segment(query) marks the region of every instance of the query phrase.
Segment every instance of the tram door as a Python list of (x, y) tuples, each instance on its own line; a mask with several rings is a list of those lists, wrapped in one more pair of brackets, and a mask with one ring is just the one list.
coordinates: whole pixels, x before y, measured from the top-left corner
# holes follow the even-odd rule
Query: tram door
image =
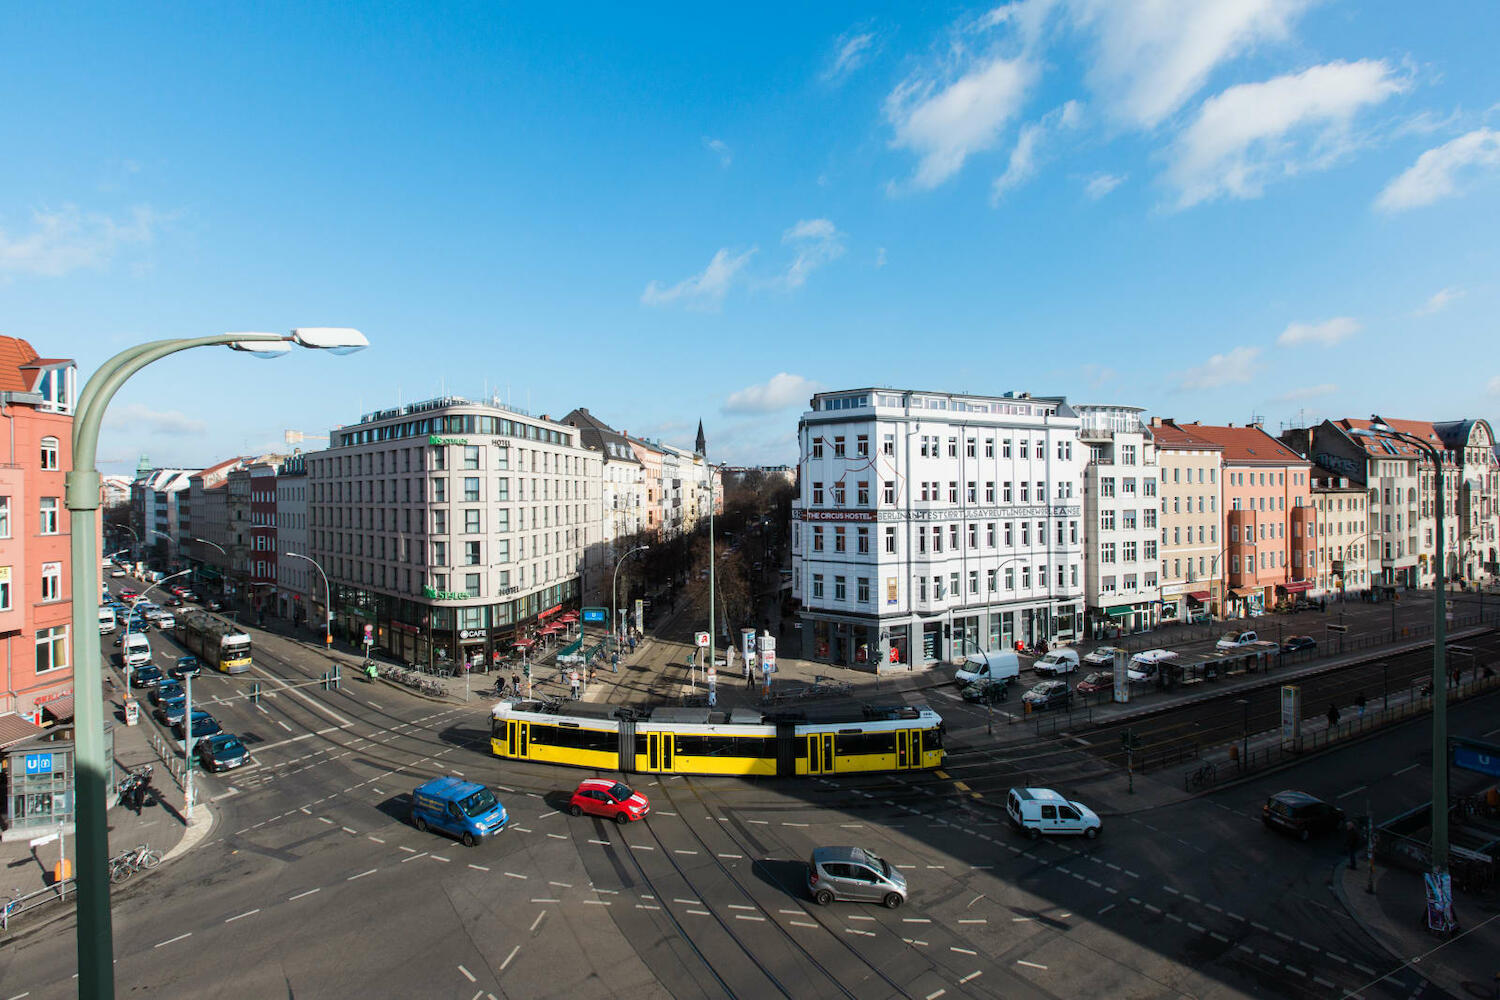
[(507, 724), (507, 755), (524, 759), (528, 756), (529, 730), (529, 723), (511, 720)]
[[(912, 765), (913, 750), (920, 751), (920, 737), (917, 733), (907, 730), (898, 730), (896, 734), (897, 740), (897, 756), (896, 765), (898, 769), (909, 769)], [(913, 743), (918, 744), (914, 749)]]
[(647, 733), (648, 755), (648, 769), (652, 771), (671, 771), (673, 767), (673, 736), (669, 733)]
[(835, 771), (834, 744), (834, 733), (808, 735), (808, 774), (831, 773)]

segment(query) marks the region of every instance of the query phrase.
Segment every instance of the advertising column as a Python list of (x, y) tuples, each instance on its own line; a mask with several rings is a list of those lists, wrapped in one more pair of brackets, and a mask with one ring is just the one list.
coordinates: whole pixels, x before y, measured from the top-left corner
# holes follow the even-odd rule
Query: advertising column
[(769, 698), (771, 692), (772, 676), (776, 671), (776, 639), (767, 631), (757, 639), (757, 650), (762, 673), (763, 697)]

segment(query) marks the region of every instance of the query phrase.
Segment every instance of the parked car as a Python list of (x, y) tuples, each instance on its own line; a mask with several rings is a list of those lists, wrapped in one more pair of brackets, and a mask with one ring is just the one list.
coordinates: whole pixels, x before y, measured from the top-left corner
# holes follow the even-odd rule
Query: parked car
[(1081, 694), (1088, 694), (1111, 690), (1113, 686), (1113, 674), (1102, 672), (1092, 672), (1085, 676), (1076, 686), (1076, 690)]
[(183, 606), (183, 601), (177, 595), (173, 595), (167, 598), (166, 598), (164, 603), (168, 606), (174, 608), (179, 608)]
[(1310, 636), (1302, 635), (1288, 636), (1279, 649), (1281, 653), (1292, 653), (1304, 650), (1317, 648), (1317, 641)]
[(979, 680), (1001, 680), (1018, 677), (1020, 669), (1019, 658), (1014, 650), (1002, 650), (971, 653), (967, 656), (964, 663), (956, 673), (955, 680), (960, 686)]
[(1304, 841), (1308, 840), (1312, 835), (1337, 831), (1343, 824), (1346, 815), (1342, 810), (1308, 793), (1294, 790), (1284, 790), (1269, 797), (1262, 807), (1262, 821), (1267, 827), (1289, 833)]
[(162, 671), (154, 665), (149, 664), (142, 666), (138, 666), (133, 670), (131, 681), (132, 687), (147, 689), (157, 686), (163, 679)]
[(1072, 693), (1066, 681), (1051, 680), (1037, 683), (1021, 697), (1023, 702), (1032, 711), (1068, 707), (1071, 702)]
[(981, 679), (968, 683), (961, 691), (961, 696), (965, 701), (981, 704), (992, 704), (1007, 700), (1009, 681), (1002, 679), (995, 680), (987, 679)]
[(1044, 835), (1080, 835), (1093, 840), (1102, 831), (1102, 822), (1099, 816), (1081, 803), (1069, 800), (1054, 790), (1045, 788), (1011, 788), (1007, 794), (1006, 811), (1013, 825), (1034, 840)]
[(193, 602), (197, 600), (197, 595), (189, 589), (183, 588), (178, 596), (185, 601)]
[(1155, 678), (1159, 673), (1163, 665), (1176, 659), (1179, 654), (1160, 648), (1143, 651), (1134, 655), (1129, 662), (1126, 675), (1131, 681), (1149, 680)]
[(128, 602), (134, 601), (139, 595), (136, 591), (130, 589), (126, 589), (119, 592), (118, 596), (121, 601)]
[(809, 862), (808, 887), (814, 901), (825, 906), (837, 900), (879, 902), (892, 909), (898, 908), (906, 901), (907, 885), (904, 875), (888, 862), (869, 851), (856, 847), (820, 847), (813, 851)]
[(1050, 651), (1034, 662), (1032, 666), (1033, 671), (1040, 676), (1059, 677), (1075, 671), (1079, 668), (1080, 658), (1076, 650), (1069, 648), (1057, 648)]
[(239, 767), (248, 762), (249, 758), (248, 752), (236, 735), (224, 733), (220, 733), (195, 742), (195, 758), (209, 771), (218, 772)]
[[(174, 726), (181, 722), (186, 710), (186, 697), (184, 693), (180, 692), (175, 695), (161, 698), (158, 702), (155, 713), (157, 718), (165, 725)], [(195, 716), (199, 713), (195, 712)]]
[(196, 677), (201, 673), (201, 663), (196, 656), (187, 655), (179, 658), (170, 670), (171, 675), (179, 680), (189, 676)]
[[(195, 709), (192, 713), (192, 734), (195, 739), (211, 736), (221, 732), (223, 727), (207, 712)], [(174, 736), (179, 742), (184, 740), (186, 733), (183, 720), (179, 720), (172, 728)]]
[(110, 570), (110, 574), (111, 578), (121, 578), (126, 575), (123, 569), (122, 569), (117, 566)]
[(223, 610), (223, 604), (216, 599), (211, 599), (206, 601), (204, 606), (211, 612), (218, 612)]
[(1253, 630), (1237, 630), (1224, 633), (1215, 644), (1216, 651), (1223, 652), (1237, 649), (1258, 641), (1258, 634)]
[(1092, 666), (1111, 666), (1114, 661), (1114, 654), (1117, 648), (1112, 646), (1099, 646), (1082, 657), (1082, 663)]
[(586, 813), (613, 820), (622, 825), (630, 821), (644, 818), (650, 810), (648, 798), (621, 782), (592, 778), (581, 781), (571, 798), (568, 808), (571, 815), (578, 816)]
[(150, 690), (148, 697), (153, 704), (159, 704), (164, 700), (171, 698), (183, 696), (185, 692), (181, 684), (175, 680), (165, 679)]

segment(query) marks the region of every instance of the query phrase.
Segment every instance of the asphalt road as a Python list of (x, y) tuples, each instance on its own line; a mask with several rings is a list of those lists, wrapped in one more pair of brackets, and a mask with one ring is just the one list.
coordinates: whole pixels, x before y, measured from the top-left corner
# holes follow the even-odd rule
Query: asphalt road
[[(225, 727), (255, 740), (249, 769), (202, 780), (219, 818), (206, 843), (152, 875), (127, 882), (114, 901), (118, 990), (184, 997), (214, 990), (245, 997), (720, 996), (998, 997), (1027, 996), (1340, 996), (1388, 972), (1392, 963), (1351, 925), (1328, 891), (1337, 844), (1292, 842), (1261, 829), (1257, 809), (1268, 792), (1298, 786), (1352, 806), (1365, 796), (1381, 817), (1423, 800), (1426, 727), (1417, 722), (1243, 785), (1130, 817), (1110, 817), (1099, 841), (1029, 843), (1008, 828), (995, 793), (974, 799), (1006, 766), (992, 754), (957, 751), (945, 772), (792, 782), (640, 777), (655, 810), (647, 822), (623, 828), (558, 810), (581, 772), (500, 761), (485, 752), (487, 704), (439, 705), (382, 685), (349, 681), (337, 692), (316, 685), (321, 661), (298, 644), (253, 630), (263, 691), (259, 708), (238, 697), (249, 678), (207, 678), (201, 687)], [(510, 830), (473, 850), (408, 825), (405, 796), (416, 783), (447, 772), (495, 786), (513, 817)], [(819, 909), (801, 886), (810, 849), (831, 842), (866, 845), (906, 871), (913, 899), (898, 911), (847, 903)], [(74, 995), (72, 923), (19, 927), (0, 951), (0, 999)], [(1492, 729), (1497, 697), (1456, 706), (1450, 721), (1455, 735)], [(1094, 768), (1112, 767), (1087, 749), (1051, 740), (1005, 752), (1068, 755)], [(1364, 995), (1411, 996), (1417, 977), (1401, 971)]]

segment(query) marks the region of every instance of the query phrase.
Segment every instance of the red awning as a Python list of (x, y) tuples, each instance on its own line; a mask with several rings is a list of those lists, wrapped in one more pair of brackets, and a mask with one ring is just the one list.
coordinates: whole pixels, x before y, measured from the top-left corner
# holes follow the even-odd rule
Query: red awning
[(514, 646), (517, 648), (528, 649), (534, 645), (534, 641), (531, 639), (519, 639), (514, 642)]
[(1301, 581), (1292, 581), (1279, 585), (1286, 593), (1300, 593), (1311, 589), (1314, 581), (1306, 580)]
[(1211, 596), (1210, 592), (1204, 591), (1189, 592), (1187, 596), (1192, 600), (1200, 603), (1209, 600)]

